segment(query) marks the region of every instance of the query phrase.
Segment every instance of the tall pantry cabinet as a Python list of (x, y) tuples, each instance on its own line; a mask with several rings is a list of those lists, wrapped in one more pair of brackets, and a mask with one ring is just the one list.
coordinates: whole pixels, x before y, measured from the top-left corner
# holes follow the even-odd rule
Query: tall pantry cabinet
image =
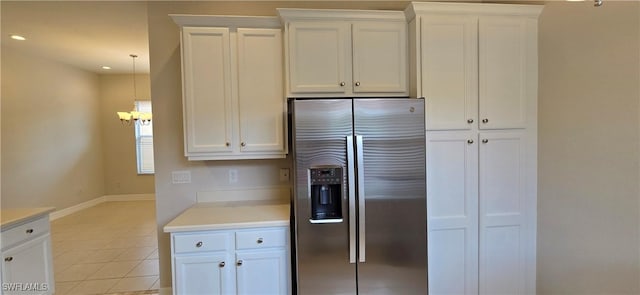
[(535, 294), (537, 163), (537, 19), (542, 9), (540, 6), (524, 5), (441, 3), (413, 3), (405, 11), (409, 20), (411, 61), (410, 74), (412, 96), (424, 96), (426, 100), (427, 180), (429, 284), (430, 294)]

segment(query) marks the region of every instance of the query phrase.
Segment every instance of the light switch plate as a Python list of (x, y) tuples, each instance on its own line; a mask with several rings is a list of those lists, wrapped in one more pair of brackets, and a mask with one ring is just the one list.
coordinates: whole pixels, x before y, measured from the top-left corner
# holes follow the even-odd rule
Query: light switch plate
[(185, 170), (181, 171), (172, 171), (172, 183), (175, 184), (180, 184), (191, 183), (191, 172), (188, 170)]
[(228, 173), (229, 173), (229, 182), (230, 184), (239, 182), (238, 181), (238, 173), (237, 169), (230, 169)]

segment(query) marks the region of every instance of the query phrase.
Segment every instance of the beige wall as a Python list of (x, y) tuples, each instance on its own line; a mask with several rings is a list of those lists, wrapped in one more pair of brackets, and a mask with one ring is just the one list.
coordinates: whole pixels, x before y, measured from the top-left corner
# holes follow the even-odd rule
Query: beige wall
[(594, 9), (592, 1), (582, 2), (547, 2), (540, 19), (539, 61), (540, 65), (539, 108), (539, 166), (537, 290), (539, 294), (640, 294), (639, 189), (639, 161), (640, 35), (640, 2), (605, 1), (602, 7)]
[[(110, 75), (100, 75), (100, 111), (102, 123), (102, 139), (104, 154), (104, 182), (106, 195), (131, 194), (149, 194), (155, 192), (154, 175), (137, 175), (134, 125), (122, 125), (116, 115), (116, 111), (130, 111), (133, 107), (133, 75), (127, 74), (112, 74)], [(136, 74), (136, 99), (141, 100), (151, 100), (149, 74)]]
[(1, 115), (2, 125), (2, 168), (2, 208), (38, 206), (54, 206), (60, 209), (102, 196), (104, 189), (99, 112), (99, 76), (60, 63), (25, 54), (15, 49), (2, 46), (2, 111)]

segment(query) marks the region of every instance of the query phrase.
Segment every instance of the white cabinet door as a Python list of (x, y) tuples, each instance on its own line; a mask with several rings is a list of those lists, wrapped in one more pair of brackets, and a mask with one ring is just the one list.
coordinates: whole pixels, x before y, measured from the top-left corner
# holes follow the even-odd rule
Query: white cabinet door
[(251, 294), (258, 295), (263, 294), (284, 295), (288, 294), (288, 279), (286, 251), (283, 249), (276, 249), (268, 251), (266, 250), (254, 251), (237, 251), (237, 266), (236, 270), (237, 274), (237, 290), (238, 294)]
[[(537, 48), (529, 48), (527, 41), (528, 35), (526, 18), (517, 17), (481, 17), (479, 21), (479, 108), (480, 129), (526, 128), (527, 93), (527, 81), (536, 78), (527, 76), (528, 72), (527, 56), (533, 54), (527, 51), (537, 52)], [(535, 75), (537, 71), (530, 72)]]
[(408, 52), (407, 26), (406, 22), (355, 22), (352, 27), (353, 59), (353, 93), (408, 93), (407, 67), (408, 63)]
[(524, 132), (518, 131), (504, 131), (500, 132), (486, 132), (480, 133), (479, 179), (480, 229), (480, 256), (479, 264), (480, 274), (480, 294), (525, 294), (525, 269), (526, 231), (525, 223), (526, 213), (525, 195), (526, 181), (526, 146)]
[(478, 294), (478, 201), (477, 197), (478, 175), (478, 144), (476, 140), (475, 132), (427, 132), (427, 160), (427, 205), (429, 289), (429, 294)]
[(421, 59), (422, 95), (426, 97), (426, 130), (470, 130), (477, 121), (478, 98), (477, 17), (473, 16), (430, 16), (422, 18), (421, 29)]
[(241, 152), (271, 152), (283, 154), (285, 150), (284, 128), (285, 108), (285, 97), (283, 91), (283, 63), (282, 36), (281, 29), (238, 29), (237, 33), (238, 55), (238, 95), (240, 148)]
[(2, 282), (9, 287), (13, 286), (19, 288), (29, 289), (34, 291), (25, 292), (20, 289), (15, 290), (6, 290), (3, 294), (53, 294), (54, 290), (54, 285), (53, 268), (50, 241), (50, 235), (46, 234), (4, 251), (2, 255), (3, 262), (2, 267)]
[(231, 65), (229, 37), (229, 30), (224, 28), (184, 27), (182, 33), (183, 79), (184, 99), (183, 103), (185, 120), (185, 147), (187, 155), (193, 152), (232, 152), (231, 142), (235, 141), (232, 136), (233, 122), (232, 114)]
[(289, 87), (291, 93), (348, 93), (347, 89), (351, 89), (351, 63), (350, 24), (345, 22), (321, 22), (306, 21), (289, 23), (289, 44), (288, 48), (289, 62)]
[(205, 254), (174, 256), (174, 284), (173, 288), (174, 294), (205, 294), (209, 295), (224, 294), (235, 294), (234, 273), (234, 260), (225, 253), (209, 253)]

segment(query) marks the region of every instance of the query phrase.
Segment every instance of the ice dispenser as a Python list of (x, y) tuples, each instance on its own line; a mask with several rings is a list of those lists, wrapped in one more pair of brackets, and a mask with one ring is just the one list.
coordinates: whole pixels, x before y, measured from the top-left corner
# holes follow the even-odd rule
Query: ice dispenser
[(311, 212), (310, 223), (338, 223), (343, 221), (342, 210), (342, 184), (343, 178), (341, 166), (323, 166), (321, 167), (313, 167), (309, 169), (309, 176)]

